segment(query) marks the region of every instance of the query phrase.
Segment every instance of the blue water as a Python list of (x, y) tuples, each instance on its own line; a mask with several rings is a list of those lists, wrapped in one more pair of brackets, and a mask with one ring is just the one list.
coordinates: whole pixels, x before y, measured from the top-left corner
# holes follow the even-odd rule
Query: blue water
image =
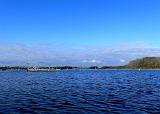
[(69, 70), (65, 71), (43, 72), (8, 71), (0, 71), (0, 113), (5, 114), (67, 114), (65, 113), (74, 114), (113, 114), (111, 113), (120, 114), (160, 114), (160, 71), (138, 71), (116, 70), (100, 70), (84, 71)]

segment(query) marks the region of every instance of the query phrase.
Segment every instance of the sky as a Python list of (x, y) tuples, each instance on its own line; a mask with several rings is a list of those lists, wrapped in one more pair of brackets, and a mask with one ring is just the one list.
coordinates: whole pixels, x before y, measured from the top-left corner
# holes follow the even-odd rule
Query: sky
[(147, 56), (159, 56), (160, 46), (160, 1), (158, 0), (0, 0), (0, 65), (26, 65), (28, 62), (32, 65), (46, 65), (57, 66), (70, 65), (74, 66), (113, 65), (123, 65), (136, 58)]

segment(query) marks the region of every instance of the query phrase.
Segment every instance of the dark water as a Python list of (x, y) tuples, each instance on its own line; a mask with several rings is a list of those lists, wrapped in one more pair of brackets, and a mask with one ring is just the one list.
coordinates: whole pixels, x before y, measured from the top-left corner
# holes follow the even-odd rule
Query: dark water
[(67, 114), (65, 113), (74, 114), (113, 114), (111, 113), (120, 114), (160, 114), (160, 71), (142, 71), (108, 70), (97, 70), (93, 71), (66, 71), (44, 72), (28, 72), (20, 71), (22, 72), (11, 71), (0, 71), (0, 113), (5, 114), (42, 114), (60, 114), (58, 113)]

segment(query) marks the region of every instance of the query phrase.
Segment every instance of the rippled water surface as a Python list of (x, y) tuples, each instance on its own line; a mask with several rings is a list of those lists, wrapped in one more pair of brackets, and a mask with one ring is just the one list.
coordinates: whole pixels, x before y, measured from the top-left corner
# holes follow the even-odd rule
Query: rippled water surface
[(116, 70), (94, 70), (90, 71), (88, 70), (80, 71), (69, 70), (67, 71), (41, 72), (10, 71), (0, 71), (0, 113), (5, 114), (19, 114), (23, 113), (30, 114), (57, 114), (61, 113), (63, 114), (67, 113), (72, 114), (110, 114), (114, 113), (119, 114), (160, 114), (160, 71), (138, 71)]

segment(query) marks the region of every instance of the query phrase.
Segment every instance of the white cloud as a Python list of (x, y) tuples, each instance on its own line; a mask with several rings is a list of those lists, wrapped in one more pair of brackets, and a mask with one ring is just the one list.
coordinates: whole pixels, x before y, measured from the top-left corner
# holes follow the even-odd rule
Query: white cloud
[[(7, 45), (0, 45), (0, 65), (26, 65), (29, 57), (29, 61), (31, 65), (47, 65), (60, 66), (64, 65), (81, 66), (99, 65), (99, 66), (108, 65), (121, 65), (125, 64), (131, 60), (147, 56), (160, 56), (160, 48), (139, 47), (134, 48), (134, 47), (130, 48), (124, 47), (114, 47), (110, 48), (104, 47), (91, 47), (87, 48), (83, 47), (83, 49), (81, 48), (77, 48), (65, 47), (58, 45)], [(124, 59), (119, 59), (122, 58)]]
[(120, 59), (120, 63), (121, 61), (122, 63), (126, 61), (124, 59)]
[(91, 60), (82, 60), (83, 63), (99, 63), (101, 62), (94, 59)]
[(96, 63), (97, 61), (93, 59), (92, 61), (91, 59), (91, 63)]

